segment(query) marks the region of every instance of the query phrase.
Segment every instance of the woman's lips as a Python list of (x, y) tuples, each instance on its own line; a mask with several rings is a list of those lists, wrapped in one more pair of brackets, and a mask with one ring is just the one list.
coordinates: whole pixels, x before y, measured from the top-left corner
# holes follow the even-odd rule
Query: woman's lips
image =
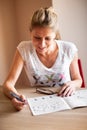
[(39, 47), (38, 48), (39, 50), (43, 51), (47, 48), (43, 47), (44, 48)]

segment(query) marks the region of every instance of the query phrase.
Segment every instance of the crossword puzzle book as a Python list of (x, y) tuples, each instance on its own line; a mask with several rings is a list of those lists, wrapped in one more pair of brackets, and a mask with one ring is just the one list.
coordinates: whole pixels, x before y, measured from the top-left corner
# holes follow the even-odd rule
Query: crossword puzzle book
[(62, 97), (55, 95), (57, 94), (51, 95), (43, 96), (31, 98), (28, 98), (28, 103), (30, 108), (33, 115), (38, 115), (50, 113), (59, 111), (72, 109), (75, 108), (83, 107), (87, 106), (87, 90), (81, 90), (77, 91), (75, 95), (67, 97)]

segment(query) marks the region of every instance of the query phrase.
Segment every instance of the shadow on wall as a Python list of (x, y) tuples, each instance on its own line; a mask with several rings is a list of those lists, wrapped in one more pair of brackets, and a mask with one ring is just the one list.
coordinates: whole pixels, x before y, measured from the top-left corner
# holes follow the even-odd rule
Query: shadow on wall
[(16, 86), (17, 88), (21, 88), (24, 87), (22, 88), (26, 87), (25, 88), (30, 86), (30, 83), (25, 71), (24, 68), (23, 69), (17, 81)]

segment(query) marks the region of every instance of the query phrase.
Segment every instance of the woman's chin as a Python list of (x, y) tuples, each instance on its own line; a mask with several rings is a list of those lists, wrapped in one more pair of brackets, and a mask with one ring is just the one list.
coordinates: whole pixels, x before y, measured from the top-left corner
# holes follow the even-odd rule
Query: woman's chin
[(44, 48), (42, 49), (40, 48), (36, 50), (40, 53), (45, 53), (46, 51), (46, 49)]

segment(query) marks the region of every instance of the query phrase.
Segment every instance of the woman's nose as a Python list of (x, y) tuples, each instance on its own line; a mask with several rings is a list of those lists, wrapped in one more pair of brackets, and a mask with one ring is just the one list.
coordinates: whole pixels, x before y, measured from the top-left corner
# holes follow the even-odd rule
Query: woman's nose
[(45, 47), (46, 44), (45, 39), (41, 39), (41, 46), (44, 47)]

